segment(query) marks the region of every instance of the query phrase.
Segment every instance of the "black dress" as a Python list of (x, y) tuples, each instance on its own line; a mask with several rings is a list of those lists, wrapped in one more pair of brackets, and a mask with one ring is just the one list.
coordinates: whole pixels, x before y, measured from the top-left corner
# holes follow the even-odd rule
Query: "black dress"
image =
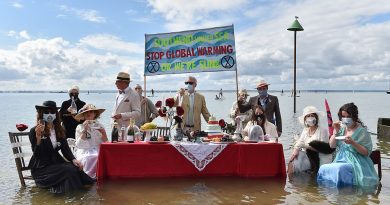
[[(63, 122), (64, 127), (66, 132), (66, 137), (75, 139), (75, 132), (77, 125), (81, 124), (83, 122), (79, 122), (75, 120), (67, 110), (71, 105), (71, 99), (68, 100), (63, 102), (60, 109), (60, 115)], [(77, 108), (77, 113), (86, 103), (80, 100), (81, 99), (76, 99), (75, 101)]]
[[(57, 139), (57, 147), (54, 149), (52, 143), (49, 137), (45, 139), (41, 139), (41, 144), (36, 146), (36, 139), (35, 126), (30, 131), (29, 137), (32, 147), (33, 155), (29, 163), (29, 168), (31, 168), (31, 174), (37, 186), (43, 188), (49, 188), (52, 193), (62, 193), (80, 189), (85, 185), (92, 184), (94, 183), (93, 179), (88, 176), (85, 172), (79, 170), (79, 168), (73, 165), (71, 161), (75, 158), (72, 153), (65, 138)], [(65, 158), (71, 162), (66, 162), (62, 156), (57, 152), (60, 150)]]

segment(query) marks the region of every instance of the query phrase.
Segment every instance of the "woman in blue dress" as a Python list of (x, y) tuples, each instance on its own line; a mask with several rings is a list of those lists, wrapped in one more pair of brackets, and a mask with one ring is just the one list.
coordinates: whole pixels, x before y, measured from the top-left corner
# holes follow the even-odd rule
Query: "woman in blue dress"
[(336, 183), (337, 185), (346, 184), (351, 184), (363, 187), (364, 186), (374, 186), (378, 184), (378, 177), (371, 158), (369, 157), (372, 151), (372, 141), (370, 135), (363, 124), (358, 117), (358, 107), (353, 103), (347, 103), (340, 108), (338, 114), (339, 119), (341, 122), (334, 123), (335, 133), (330, 138), (329, 143), (332, 148), (338, 147), (338, 151), (333, 163), (321, 166), (317, 178), (319, 182), (324, 182), (328, 181)]

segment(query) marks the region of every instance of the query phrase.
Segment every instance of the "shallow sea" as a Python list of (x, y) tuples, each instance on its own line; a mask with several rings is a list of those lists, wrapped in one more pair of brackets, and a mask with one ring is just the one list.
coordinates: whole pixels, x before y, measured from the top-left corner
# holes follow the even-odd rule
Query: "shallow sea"
[[(197, 178), (136, 179), (136, 180), (107, 181), (99, 189), (96, 184), (79, 192), (62, 195), (54, 195), (45, 190), (37, 188), (33, 182), (27, 181), (27, 188), (21, 188), (16, 170), (8, 135), (9, 131), (16, 131), (15, 124), (23, 123), (33, 127), (35, 116), (35, 105), (40, 104), (45, 100), (55, 100), (60, 107), (62, 101), (68, 98), (67, 93), (0, 93), (0, 106), (1, 112), (0, 125), (0, 158), (2, 165), (0, 171), (0, 204), (120, 204), (124, 203), (129, 204), (310, 204), (390, 204), (390, 142), (390, 137), (378, 139), (376, 135), (372, 134), (374, 148), (379, 148), (382, 153), (382, 186), (375, 190), (363, 190), (352, 187), (340, 189), (334, 188), (319, 187), (313, 178), (305, 174), (290, 179), (282, 180), (270, 178), (262, 179), (251, 179), (227, 177)], [(324, 99), (328, 100), (334, 120), (336, 120), (337, 111), (340, 106), (349, 102), (354, 102), (359, 108), (360, 117), (371, 133), (376, 133), (376, 129), (378, 117), (385, 117), (390, 118), (390, 96), (383, 92), (337, 92), (323, 93), (302, 92), (297, 99), (297, 113), (293, 114), (293, 98), (288, 95), (277, 92), (271, 94), (278, 96), (283, 120), (283, 133), (279, 142), (283, 144), (286, 162), (290, 157), (294, 134), (299, 134), (302, 128), (297, 119), (301, 114), (304, 107), (308, 105), (313, 105), (324, 111)], [(110, 134), (110, 117), (116, 93), (81, 93), (79, 98), (88, 103), (93, 103), (99, 108), (106, 108), (100, 120), (105, 125), (106, 129)], [(224, 93), (225, 100), (214, 100), (215, 95), (219, 92), (200, 92), (205, 95), (209, 111), (219, 119), (229, 120), (228, 115), (231, 106), (235, 98), (235, 93)], [(150, 98), (153, 102), (175, 95), (175, 93), (162, 93), (156, 92), (156, 96)], [(154, 121), (158, 124), (163, 125), (164, 121), (160, 118)], [(256, 92), (250, 92), (251, 97)]]

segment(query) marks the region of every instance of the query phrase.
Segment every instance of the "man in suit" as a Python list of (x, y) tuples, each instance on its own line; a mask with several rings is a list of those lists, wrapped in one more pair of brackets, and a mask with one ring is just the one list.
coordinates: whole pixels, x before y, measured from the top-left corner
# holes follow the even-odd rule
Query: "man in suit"
[(131, 118), (135, 120), (140, 117), (141, 113), (140, 99), (139, 94), (134, 91), (129, 85), (131, 81), (130, 80), (130, 75), (125, 72), (119, 72), (117, 76), (116, 83), (116, 87), (118, 88), (118, 92), (116, 98), (112, 115), (113, 121), (118, 123), (118, 127), (117, 127), (113, 126), (112, 133), (112, 141), (118, 141), (118, 128), (120, 129), (123, 126), (127, 127)]
[(139, 127), (148, 122), (152, 122), (153, 120), (154, 119), (159, 116), (158, 112), (155, 106), (151, 100), (150, 99), (143, 96), (142, 97), (143, 90), (141, 85), (137, 84), (134, 89), (139, 94), (140, 98), (141, 110), (141, 114), (139, 118), (135, 120), (135, 124)]
[(252, 109), (254, 113), (256, 108), (256, 107), (260, 106), (265, 110), (265, 114), (267, 118), (268, 121), (271, 122), (276, 125), (279, 137), (282, 133), (282, 122), (279, 105), (278, 98), (275, 96), (268, 94), (268, 86), (271, 84), (268, 84), (265, 80), (261, 80), (256, 89), (257, 89), (259, 95), (251, 97), (247, 103), (244, 102), (244, 99), (240, 98), (239, 98), (238, 102), (239, 108), (242, 113), (248, 111), (246, 110)]
[[(182, 103), (181, 106), (182, 106), (184, 111), (183, 120), (183, 124), (185, 128), (185, 132), (187, 130), (194, 131), (198, 130), (199, 132), (201, 129), (201, 114), (206, 122), (207, 122), (210, 116), (210, 115), (207, 108), (206, 103), (204, 96), (194, 91), (197, 86), (197, 79), (194, 77), (190, 76), (186, 79), (185, 83), (187, 90), (188, 88), (188, 93), (186, 93), (183, 97)], [(177, 99), (175, 103), (178, 107), (179, 103)]]

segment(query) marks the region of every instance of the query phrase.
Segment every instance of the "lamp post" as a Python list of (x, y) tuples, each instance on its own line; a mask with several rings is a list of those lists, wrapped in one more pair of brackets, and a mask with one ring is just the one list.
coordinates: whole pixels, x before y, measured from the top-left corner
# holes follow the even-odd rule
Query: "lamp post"
[(296, 39), (297, 31), (301, 31), (305, 30), (303, 28), (298, 21), (298, 17), (296, 16), (294, 17), (296, 18), (295, 20), (292, 24), (287, 30), (292, 31), (294, 31), (294, 86), (293, 90), (294, 102), (294, 113), (296, 113)]

